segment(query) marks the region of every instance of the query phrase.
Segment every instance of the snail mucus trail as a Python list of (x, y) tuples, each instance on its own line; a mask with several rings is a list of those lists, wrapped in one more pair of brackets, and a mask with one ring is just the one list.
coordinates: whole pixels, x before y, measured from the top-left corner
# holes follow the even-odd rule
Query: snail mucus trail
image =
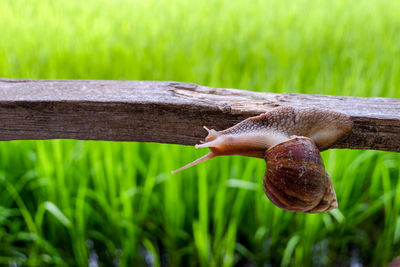
[(328, 211), (337, 208), (336, 194), (329, 175), (326, 171), (320, 153), (338, 140), (345, 137), (350, 133), (353, 126), (352, 120), (346, 114), (313, 108), (303, 108), (281, 107), (261, 115), (249, 118), (223, 131), (217, 131), (204, 127), (208, 133), (205, 141), (194, 147), (199, 148), (208, 147), (211, 151), (200, 158), (173, 172), (181, 171), (217, 156), (226, 155), (239, 155), (262, 158), (266, 161), (267, 167), (263, 177), (263, 185), (265, 193), (272, 203), (281, 208), (289, 211), (315, 213)]

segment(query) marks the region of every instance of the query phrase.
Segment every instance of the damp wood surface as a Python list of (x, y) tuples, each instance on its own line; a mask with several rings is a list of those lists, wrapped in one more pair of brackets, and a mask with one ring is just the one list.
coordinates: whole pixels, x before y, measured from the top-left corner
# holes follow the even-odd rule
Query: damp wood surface
[(203, 126), (217, 130), (225, 129), (249, 117), (261, 114), (281, 106), (322, 108), (350, 115), (354, 123), (352, 133), (346, 138), (335, 143), (331, 148), (370, 149), (400, 152), (400, 99), (373, 97), (358, 97), (300, 94), (281, 94), (233, 89), (215, 88), (189, 83), (162, 81), (64, 80), (42, 80), (0, 79), (0, 140), (66, 139), (153, 142), (187, 145), (194, 145), (207, 136)]

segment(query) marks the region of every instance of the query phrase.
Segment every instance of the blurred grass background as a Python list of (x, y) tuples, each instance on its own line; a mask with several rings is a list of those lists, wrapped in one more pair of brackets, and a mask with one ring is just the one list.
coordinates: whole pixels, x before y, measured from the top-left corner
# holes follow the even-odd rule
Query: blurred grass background
[[(0, 264), (88, 266), (179, 266), (382, 266), (400, 253), (400, 156), (392, 152), (334, 150), (323, 153), (326, 166), (333, 179), (339, 203), (339, 209), (323, 214), (297, 214), (280, 210), (272, 205), (263, 193), (261, 178), (266, 166), (262, 160), (237, 157), (218, 158), (173, 176), (168, 172), (205, 153), (188, 147), (156, 144), (55, 140), (51, 141), (17, 141), (0, 143)], [(396, 0), (337, 1), (189, 0), (69, 0), (1, 0), (0, 5), (0, 77), (17, 78), (166, 80), (187, 81), (211, 86), (239, 88), (260, 91), (367, 96), (400, 97), (400, 2)]]

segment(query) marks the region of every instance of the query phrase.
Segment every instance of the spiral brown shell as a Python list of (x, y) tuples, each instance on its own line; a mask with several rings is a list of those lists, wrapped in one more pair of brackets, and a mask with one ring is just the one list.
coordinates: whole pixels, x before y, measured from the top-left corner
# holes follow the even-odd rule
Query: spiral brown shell
[(330, 178), (326, 171), (319, 151), (315, 144), (310, 138), (304, 137), (296, 137), (273, 146), (266, 151), (264, 159), (267, 161), (267, 169), (264, 175), (263, 180), (264, 190), (267, 196), (276, 206), (289, 211), (315, 213), (327, 211), (337, 208), (337, 204), (336, 195)]

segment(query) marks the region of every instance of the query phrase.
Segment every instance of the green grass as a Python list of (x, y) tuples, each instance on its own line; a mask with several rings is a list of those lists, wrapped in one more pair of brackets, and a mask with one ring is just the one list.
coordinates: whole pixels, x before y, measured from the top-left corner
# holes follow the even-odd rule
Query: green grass
[[(261, 180), (266, 164), (261, 160), (237, 157), (218, 158), (175, 175), (169, 175), (170, 171), (205, 153), (189, 147), (154, 144), (55, 140), (0, 142), (0, 264), (45, 265), (64, 265), (85, 266), (97, 257), (100, 265), (230, 266), (234, 265), (279, 266), (338, 266), (358, 262), (368, 266), (384, 265), (400, 253), (400, 158), (398, 154), (373, 151), (334, 150), (323, 153), (326, 166), (333, 179), (339, 203), (339, 210), (321, 214), (297, 214), (283, 211), (273, 206), (264, 195)], [(369, 96), (400, 97), (400, 4), (397, 0), (328, 1), (162, 0), (131, 1), (127, 0), (69, 0), (1, 0), (0, 5), (0, 77), (19, 78), (170, 80), (193, 82), (210, 86), (240, 88), (260, 91)]]

